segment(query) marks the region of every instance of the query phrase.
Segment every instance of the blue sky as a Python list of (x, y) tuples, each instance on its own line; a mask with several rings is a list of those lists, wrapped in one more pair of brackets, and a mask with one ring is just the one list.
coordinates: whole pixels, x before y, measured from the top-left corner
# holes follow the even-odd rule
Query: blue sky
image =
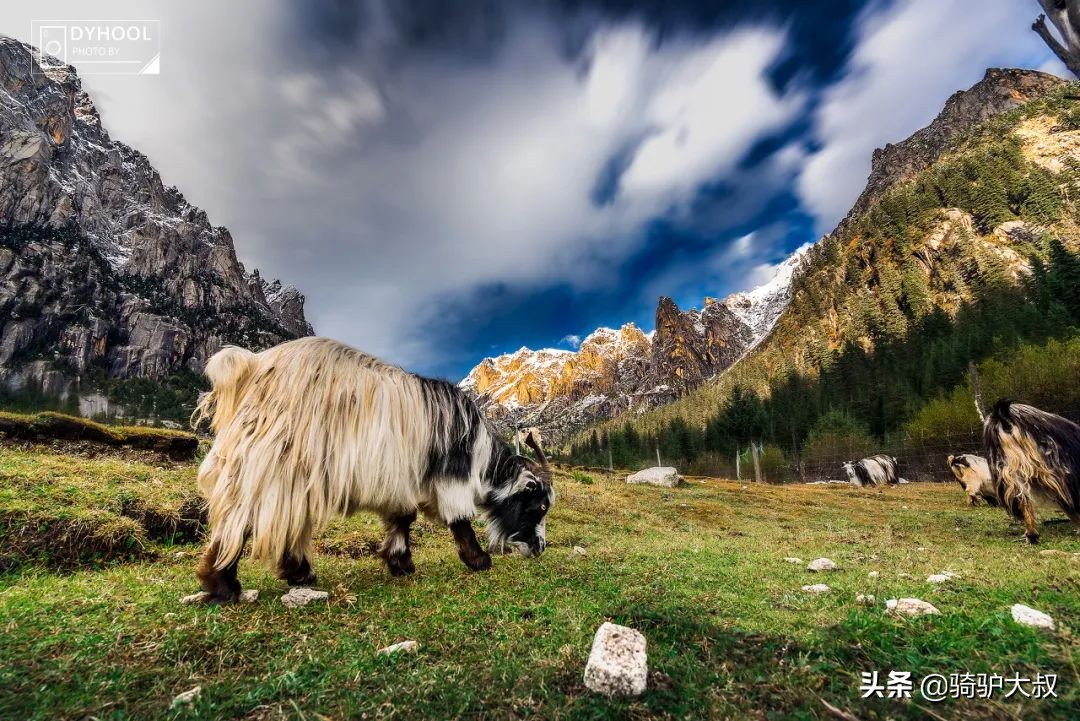
[(683, 307), (761, 283), (790, 251), (832, 229), (863, 187), (873, 149), (905, 137), (931, 120), (951, 93), (974, 84), (989, 66), (1020, 66), (1063, 72), (1029, 27), (1039, 10), (1036, 0), (858, 0), (696, 3), (669, 1), (440, 2), (433, 0), (171, 2), (4, 3), (0, 31), (28, 40), (30, 19), (161, 19), (162, 75), (155, 77), (85, 77), (111, 135), (146, 152), (163, 176), (232, 232), (240, 259), (303, 290), (315, 329), (416, 371), (458, 379), (480, 358), (518, 348), (567, 345), (562, 339), (631, 320), (651, 330), (658, 295), (670, 295)]

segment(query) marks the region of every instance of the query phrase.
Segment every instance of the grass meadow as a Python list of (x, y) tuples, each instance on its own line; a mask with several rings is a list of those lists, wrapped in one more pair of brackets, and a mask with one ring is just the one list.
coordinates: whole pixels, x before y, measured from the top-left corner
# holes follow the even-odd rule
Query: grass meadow
[[(1075, 719), (1080, 703), (1078, 680), (1080, 613), (1080, 538), (1067, 523), (1044, 524), (1042, 546), (1030, 547), (1000, 509), (968, 508), (956, 484), (912, 484), (879, 491), (837, 485), (769, 486), (697, 478), (674, 490), (625, 485), (618, 476), (558, 473), (547, 551), (541, 558), (501, 557), (487, 573), (470, 573), (458, 560), (448, 531), (422, 520), (415, 530), (416, 575), (393, 580), (373, 552), (381, 534), (378, 519), (365, 513), (337, 523), (319, 540), (315, 569), (330, 601), (290, 610), (278, 601), (286, 585), (247, 560), (240, 565), (242, 583), (261, 592), (257, 604), (222, 607), (184, 606), (178, 598), (198, 590), (193, 571), (198, 547), (194, 462), (157, 461), (146, 455), (80, 453), (69, 448), (7, 445), (0, 452), (0, 717), (6, 719), (206, 719), (467, 718), (524, 719), (779, 718), (936, 719)], [(593, 633), (605, 619), (637, 628), (648, 638), (650, 688), (637, 699), (606, 699), (585, 689), (582, 676)], [(1056, 698), (958, 699), (932, 703), (918, 694), (918, 680), (928, 673), (1057, 674)], [(911, 699), (860, 698), (860, 673), (909, 671), (917, 682)], [(941, 615), (901, 620), (884, 612), (883, 600), (915, 596), (937, 605)], [(1008, 611), (1018, 601), (1046, 612), (1058, 621), (1054, 632), (1020, 627)], [(378, 657), (377, 649), (408, 638), (420, 642), (419, 653)], [(837, 561), (839, 571), (812, 574), (804, 563), (823, 555)], [(193, 703), (171, 709), (172, 698), (197, 685), (203, 690)], [(958, 574), (951, 582), (933, 586), (925, 577), (945, 570)], [(824, 582), (833, 590), (820, 596), (805, 593), (802, 585)], [(855, 603), (857, 593), (876, 595), (875, 607)]]

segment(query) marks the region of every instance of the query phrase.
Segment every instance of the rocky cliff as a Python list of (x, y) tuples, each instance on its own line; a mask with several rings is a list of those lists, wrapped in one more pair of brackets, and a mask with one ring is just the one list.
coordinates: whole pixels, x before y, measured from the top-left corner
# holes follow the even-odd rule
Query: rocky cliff
[(259, 348), (313, 332), (303, 313), (304, 297), (296, 290), (246, 271), (237, 258), (229, 230), (211, 224), (205, 212), (189, 204), (177, 188), (166, 186), (145, 155), (109, 137), (93, 103), (71, 66), (41, 68), (35, 48), (0, 36), (0, 379), (7, 388), (39, 387), (51, 394), (67, 395), (80, 379), (96, 373), (112, 378), (161, 377), (185, 369), (198, 372), (208, 357), (226, 342)]
[(701, 309), (680, 310), (671, 298), (660, 298), (656, 312), (655, 331), (647, 334), (631, 322), (618, 329), (600, 328), (587, 336), (576, 351), (557, 349), (532, 350), (524, 347), (515, 352), (481, 361), (460, 385), (476, 395), (488, 416), (505, 431), (515, 425), (540, 427), (548, 441), (557, 442), (591, 422), (614, 417), (628, 411), (639, 412), (670, 401), (726, 369), (767, 334), (790, 297), (791, 282), (803, 256), (798, 252), (782, 264), (770, 282), (748, 293), (736, 293), (721, 301), (707, 297)]

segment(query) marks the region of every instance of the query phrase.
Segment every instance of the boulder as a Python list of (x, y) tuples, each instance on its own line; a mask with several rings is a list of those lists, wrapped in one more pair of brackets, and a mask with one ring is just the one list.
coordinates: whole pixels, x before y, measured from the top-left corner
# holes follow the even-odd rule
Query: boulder
[(1011, 609), (1013, 619), (1019, 624), (1037, 628), (1052, 629), (1056, 626), (1052, 617), (1044, 613), (1022, 604), (1014, 604)]
[(201, 693), (201, 686), (196, 686), (191, 689), (181, 693), (174, 697), (170, 708), (174, 709), (181, 706), (189, 705), (197, 699)]
[(886, 604), (887, 610), (894, 615), (903, 616), (937, 615), (941, 613), (931, 604), (920, 599), (912, 598), (902, 598), (900, 599), (887, 599)]
[(634, 629), (605, 621), (596, 632), (584, 674), (585, 685), (592, 691), (608, 696), (636, 696), (644, 692), (647, 684), (648, 672), (645, 636)]
[(831, 571), (837, 569), (837, 564), (830, 559), (822, 557), (814, 560), (808, 564), (807, 569), (812, 572)]
[(670, 488), (676, 487), (682, 479), (674, 467), (652, 467), (627, 476), (627, 484), (647, 484)]
[(408, 640), (396, 643), (378, 650), (377, 655), (392, 655), (399, 652), (410, 653), (416, 653), (419, 648), (419, 642), (412, 640)]
[(281, 597), (281, 601), (286, 607), (293, 608), (301, 607), (317, 601), (323, 601), (328, 599), (329, 595), (327, 591), (318, 590), (305, 587), (293, 587), (287, 593)]
[(803, 591), (813, 594), (818, 594), (827, 593), (831, 590), (829, 586), (825, 584), (815, 584), (811, 585), (805, 585), (801, 587)]

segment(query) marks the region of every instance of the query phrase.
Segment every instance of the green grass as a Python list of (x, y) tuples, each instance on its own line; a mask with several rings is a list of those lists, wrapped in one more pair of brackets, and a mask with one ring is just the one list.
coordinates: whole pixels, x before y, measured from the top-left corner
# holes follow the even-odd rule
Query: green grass
[[(261, 589), (258, 604), (208, 608), (179, 605), (179, 596), (195, 591), (193, 544), (179, 547), (145, 533), (149, 557), (113, 558), (92, 568), (57, 570), (43, 557), (0, 575), (0, 718), (561, 718), (828, 718), (822, 699), (863, 718), (1075, 718), (1078, 693), (1076, 628), (1080, 617), (1080, 561), (1072, 555), (1041, 556), (1040, 547), (1080, 553), (1080, 539), (1066, 523), (1044, 525), (1043, 546), (1031, 548), (999, 509), (967, 508), (957, 486), (916, 484), (880, 491), (837, 486), (772, 487), (697, 480), (673, 490), (631, 486), (596, 472), (592, 486), (562, 475), (556, 478), (557, 501), (548, 525), (549, 549), (540, 559), (498, 558), (489, 573), (468, 573), (457, 559), (449, 532), (426, 521), (417, 524), (415, 577), (392, 580), (371, 552), (380, 535), (378, 519), (363, 513), (334, 525), (320, 541), (315, 567), (330, 602), (289, 611), (277, 600), (285, 585), (246, 560), (239, 569), (244, 587)], [(187, 496), (194, 484), (194, 467), (168, 469), (44, 453), (33, 456), (0, 451), (3, 491), (0, 508), (59, 508), (62, 497), (76, 513), (116, 512), (115, 499), (125, 494), (164, 507)], [(931, 673), (1057, 673), (1059, 699), (929, 702), (859, 699), (860, 671)], [(632, 626), (647, 636), (651, 680), (645, 695), (633, 700), (599, 698), (584, 687), (581, 676), (595, 628), (606, 619)], [(903, 621), (853, 602), (860, 591), (884, 598), (914, 596), (933, 602), (943, 615)], [(1017, 627), (1008, 612), (1017, 601), (1049, 612), (1061, 625), (1054, 633)], [(841, 569), (823, 576), (782, 560), (786, 556), (833, 558)], [(419, 654), (378, 658), (376, 649), (405, 638), (420, 641)], [(173, 696), (198, 684), (204, 692), (189, 708), (168, 710)], [(925, 583), (925, 576), (947, 569), (960, 576), (941, 588)], [(801, 585), (828, 582), (833, 593), (811, 597)]]
[(50, 411), (33, 414), (24, 414), (0, 411), (0, 433), (9, 438), (40, 441), (59, 440), (84, 440), (109, 446), (124, 447), (158, 452), (177, 459), (191, 459), (198, 450), (198, 439), (194, 434), (175, 430), (143, 426), (106, 425), (81, 417)]

